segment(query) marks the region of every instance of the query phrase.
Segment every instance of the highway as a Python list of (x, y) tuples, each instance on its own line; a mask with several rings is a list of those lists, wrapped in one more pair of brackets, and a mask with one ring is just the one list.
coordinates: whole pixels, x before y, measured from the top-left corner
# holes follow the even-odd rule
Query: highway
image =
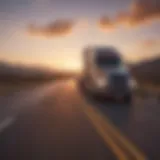
[(85, 96), (76, 80), (69, 80), (55, 83), (55, 82), (41, 86), (33, 90), (15, 94), (15, 95), (8, 97), (0, 105), (7, 106), (7, 110), (2, 115), (0, 119), (0, 160), (30, 160), (64, 160), (68, 159), (73, 160), (144, 160), (156, 160), (160, 159), (160, 115), (160, 102), (152, 98), (143, 99), (135, 97), (133, 104), (129, 106), (107, 101), (98, 101)]

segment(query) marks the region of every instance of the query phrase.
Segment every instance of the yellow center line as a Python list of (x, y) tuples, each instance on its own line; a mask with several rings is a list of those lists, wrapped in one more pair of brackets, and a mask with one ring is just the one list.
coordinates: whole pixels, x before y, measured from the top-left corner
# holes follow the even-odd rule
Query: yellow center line
[(84, 112), (96, 129), (96, 130), (103, 139), (107, 147), (109, 146), (110, 147), (112, 152), (116, 155), (117, 159), (122, 160), (130, 160), (124, 152), (114, 141), (107, 133), (105, 129), (101, 124), (100, 126), (101, 122), (98, 122), (97, 117), (96, 119), (97, 115), (96, 113), (95, 115), (95, 111), (94, 113), (92, 107), (87, 107), (87, 105), (85, 101), (81, 96), (77, 90), (77, 87), (75, 87), (77, 101), (82, 103), (83, 108), (82, 108)]
[[(129, 152), (130, 153), (135, 157), (135, 160), (147, 160), (147, 157), (141, 152), (130, 142), (126, 139), (123, 135), (112, 123), (107, 117), (104, 117), (100, 111), (94, 107), (87, 105), (86, 104), (84, 110), (88, 117), (91, 119), (92, 116), (92, 122), (96, 127), (96, 128), (100, 133), (103, 138), (106, 139), (105, 141), (107, 142), (107, 140), (108, 140), (109, 143), (113, 150), (120, 160), (122, 159), (125, 160), (123, 156), (124, 153), (122, 154), (122, 150), (116, 148), (119, 148), (112, 145), (112, 147), (111, 144), (108, 139), (109, 139), (108, 137), (108, 133), (112, 134), (109, 136), (112, 137), (116, 140), (117, 139)], [(103, 129), (103, 135), (102, 132), (102, 127)], [(127, 160), (126, 156), (125, 157)], [(121, 153), (119, 153), (120, 151)]]
[[(135, 160), (148, 160), (148, 159), (135, 145), (130, 142), (129, 141), (119, 130), (107, 117), (103, 115), (101, 111), (97, 109), (93, 106), (90, 106), (80, 94), (78, 94), (80, 92), (77, 92), (78, 97), (76, 97), (80, 99), (83, 104), (82, 104), (84, 112), (91, 121), (92, 123), (95, 127), (97, 131), (104, 140), (106, 144), (106, 145), (110, 146), (112, 150), (119, 160), (131, 160), (127, 155), (129, 152), (134, 158), (135, 156)], [(128, 151), (128, 153), (124, 153), (126, 152), (114, 141), (117, 141), (118, 140), (122, 146), (123, 147)], [(77, 89), (77, 87), (74, 88)]]
[(86, 109), (84, 110), (86, 114), (93, 124), (97, 130), (100, 135), (104, 140), (108, 147), (109, 146), (113, 152), (117, 157), (119, 160), (129, 160), (128, 158), (121, 148), (117, 145), (116, 144), (112, 138), (107, 134), (103, 126), (98, 124), (100, 123), (97, 121), (95, 121), (96, 119), (92, 112), (89, 111), (91, 110)]

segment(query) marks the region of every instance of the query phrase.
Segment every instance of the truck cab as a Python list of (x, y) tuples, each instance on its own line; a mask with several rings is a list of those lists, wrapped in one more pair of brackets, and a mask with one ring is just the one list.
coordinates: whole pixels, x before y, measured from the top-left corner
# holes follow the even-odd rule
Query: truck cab
[(126, 102), (131, 102), (132, 98), (132, 89), (136, 86), (136, 82), (132, 77), (127, 67), (124, 63), (121, 54), (115, 49), (116, 48), (103, 46), (104, 47), (99, 47), (95, 46), (97, 47), (88, 47), (83, 50), (83, 61), (84, 63), (83, 68), (83, 79), (84, 85), (86, 89), (90, 94), (99, 96), (103, 96), (113, 98), (119, 100), (123, 100)]

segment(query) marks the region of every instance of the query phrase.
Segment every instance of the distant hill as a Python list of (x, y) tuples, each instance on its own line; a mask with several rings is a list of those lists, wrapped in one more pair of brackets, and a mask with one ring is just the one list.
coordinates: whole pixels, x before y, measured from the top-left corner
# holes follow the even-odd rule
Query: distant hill
[(149, 60), (144, 61), (134, 65), (131, 65), (131, 71), (132, 73), (139, 82), (142, 83), (147, 84), (160, 85), (160, 57), (159, 57)]
[(35, 67), (29, 66), (31, 67), (21, 65), (11, 64), (10, 64), (6, 62), (0, 62), (0, 82), (28, 82), (37, 81), (37, 82), (41, 81), (45, 81), (59, 79), (63, 79), (68, 78), (74, 75), (74, 73), (65, 72), (61, 72), (59, 71), (53, 70), (46, 68)]

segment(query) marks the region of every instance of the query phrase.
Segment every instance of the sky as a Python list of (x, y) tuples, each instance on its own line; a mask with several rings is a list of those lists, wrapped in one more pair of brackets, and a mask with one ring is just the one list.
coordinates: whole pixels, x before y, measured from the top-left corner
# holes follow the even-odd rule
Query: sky
[(31, 65), (38, 65), (61, 69), (71, 69), (76, 70), (81, 68), (82, 62), (82, 52), (84, 47), (88, 45), (109, 45), (116, 47), (123, 55), (125, 60), (133, 62), (156, 56), (160, 56), (160, 0), (80, 0), (0, 0), (0, 61), (6, 61), (12, 63), (17, 63)]

